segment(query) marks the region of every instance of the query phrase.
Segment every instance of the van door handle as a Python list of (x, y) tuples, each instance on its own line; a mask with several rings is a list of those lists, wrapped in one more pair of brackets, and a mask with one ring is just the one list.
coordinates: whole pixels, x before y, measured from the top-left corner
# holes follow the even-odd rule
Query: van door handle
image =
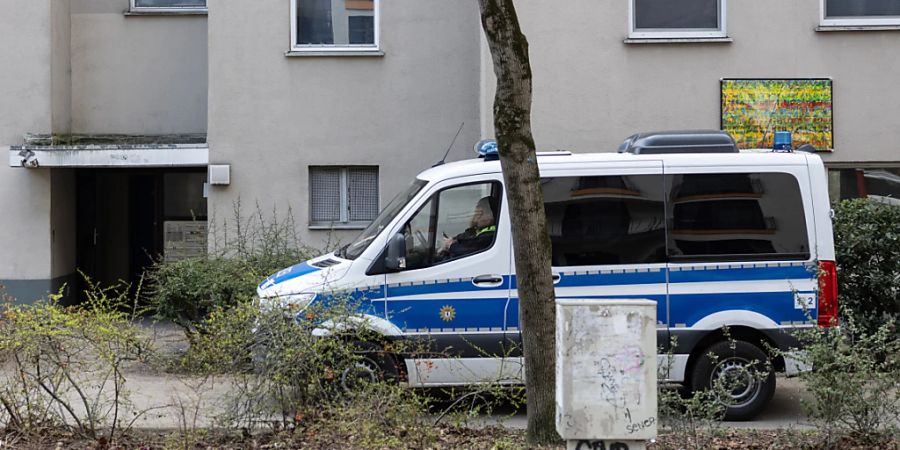
[(478, 275), (472, 279), (472, 283), (476, 286), (486, 288), (493, 287), (497, 287), (503, 284), (503, 277), (499, 275), (494, 274)]
[(559, 283), (561, 279), (561, 275), (557, 273), (553, 273), (552, 276), (552, 282), (554, 285)]

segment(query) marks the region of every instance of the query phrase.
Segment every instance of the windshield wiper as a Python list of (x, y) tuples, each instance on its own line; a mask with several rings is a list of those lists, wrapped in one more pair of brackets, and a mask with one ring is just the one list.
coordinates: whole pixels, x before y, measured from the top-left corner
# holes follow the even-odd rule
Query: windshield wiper
[(337, 249), (334, 253), (335, 256), (339, 257), (343, 257), (342, 255), (345, 253), (350, 244), (348, 244), (344, 246)]

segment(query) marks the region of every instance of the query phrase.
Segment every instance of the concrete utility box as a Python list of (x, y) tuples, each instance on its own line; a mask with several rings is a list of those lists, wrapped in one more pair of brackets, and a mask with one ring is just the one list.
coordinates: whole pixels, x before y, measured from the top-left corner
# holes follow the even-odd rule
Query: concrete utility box
[(644, 442), (657, 435), (657, 381), (656, 302), (648, 300), (575, 300), (563, 299), (556, 302), (556, 356), (556, 427), (561, 437), (567, 440), (570, 449), (634, 450), (644, 448)]

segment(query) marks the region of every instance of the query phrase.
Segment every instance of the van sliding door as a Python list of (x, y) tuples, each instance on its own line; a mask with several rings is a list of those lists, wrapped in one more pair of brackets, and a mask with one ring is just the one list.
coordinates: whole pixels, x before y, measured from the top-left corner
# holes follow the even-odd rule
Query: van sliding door
[[(668, 342), (667, 309), (664, 184), (661, 161), (642, 161), (628, 164), (606, 163), (603, 169), (542, 171), (542, 185), (548, 229), (552, 246), (552, 266), (557, 298), (588, 299), (649, 299), (657, 302), (658, 338), (660, 344)], [(514, 289), (507, 322), (519, 323), (518, 296)], [(509, 338), (518, 342), (521, 336), (516, 329)]]

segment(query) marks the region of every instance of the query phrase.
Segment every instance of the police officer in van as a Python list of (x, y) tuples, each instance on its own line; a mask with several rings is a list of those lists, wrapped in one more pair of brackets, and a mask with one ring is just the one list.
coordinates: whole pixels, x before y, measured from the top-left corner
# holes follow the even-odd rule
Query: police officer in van
[(439, 256), (441, 260), (453, 259), (462, 256), (479, 252), (491, 246), (496, 233), (496, 222), (491, 197), (483, 197), (476, 204), (469, 227), (463, 232), (452, 238), (445, 234), (443, 244)]

